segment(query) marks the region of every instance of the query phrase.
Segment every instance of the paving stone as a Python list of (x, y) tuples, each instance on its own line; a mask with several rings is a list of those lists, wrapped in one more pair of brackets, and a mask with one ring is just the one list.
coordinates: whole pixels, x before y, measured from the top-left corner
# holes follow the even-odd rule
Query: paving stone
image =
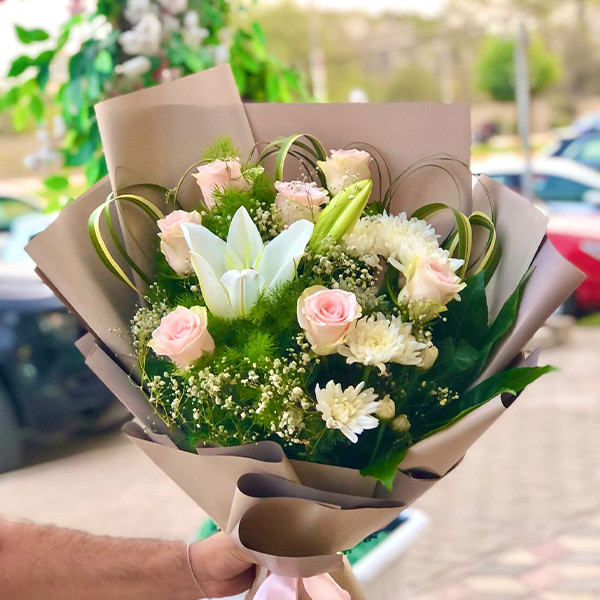
[(520, 566), (525, 567), (537, 564), (539, 562), (539, 558), (532, 554), (532, 552), (528, 549), (519, 549), (501, 554), (497, 559), (498, 562), (502, 564)]
[(540, 600), (598, 600), (598, 596), (596, 594), (584, 592), (556, 591), (546, 592), (540, 595)]
[(519, 581), (514, 578), (503, 576), (498, 576), (478, 574), (466, 578), (465, 582), (470, 587), (478, 594), (487, 594), (522, 595), (527, 592), (527, 588)]
[(600, 588), (600, 563), (585, 563), (560, 563), (555, 566), (556, 571), (565, 579), (592, 579)]
[(565, 546), (570, 550), (578, 552), (600, 552), (600, 536), (590, 536), (568, 535), (564, 535), (559, 538), (559, 542)]
[(489, 561), (482, 565), (478, 570), (487, 575), (504, 575), (516, 577), (522, 575), (530, 569), (530, 565), (508, 564), (496, 560), (494, 561)]
[(531, 546), (532, 553), (544, 561), (551, 561), (562, 557), (569, 553), (569, 549), (560, 543), (555, 539), (551, 538), (535, 544)]
[(524, 574), (518, 579), (526, 586), (528, 590), (534, 591), (538, 591), (557, 587), (561, 580), (560, 574), (550, 565), (547, 565), (531, 570)]
[(600, 552), (596, 553), (582, 552), (574, 552), (564, 557), (564, 561), (569, 562), (586, 562), (600, 564)]

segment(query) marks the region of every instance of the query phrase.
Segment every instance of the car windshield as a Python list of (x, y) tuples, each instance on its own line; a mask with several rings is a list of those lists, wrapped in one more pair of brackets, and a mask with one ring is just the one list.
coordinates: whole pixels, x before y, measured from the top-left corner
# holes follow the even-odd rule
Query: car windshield
[(600, 134), (599, 136), (580, 140), (570, 145), (566, 150), (564, 154), (565, 158), (571, 158), (583, 162), (596, 163), (600, 164)]

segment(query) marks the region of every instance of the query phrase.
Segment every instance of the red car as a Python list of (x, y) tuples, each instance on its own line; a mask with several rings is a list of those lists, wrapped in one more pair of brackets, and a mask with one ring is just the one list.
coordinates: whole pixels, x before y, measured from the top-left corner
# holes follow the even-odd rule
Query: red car
[(592, 213), (588, 214), (565, 214), (551, 215), (548, 230), (548, 237), (560, 253), (586, 274), (587, 278), (578, 288), (565, 305), (566, 312), (576, 315), (600, 310), (600, 213)]

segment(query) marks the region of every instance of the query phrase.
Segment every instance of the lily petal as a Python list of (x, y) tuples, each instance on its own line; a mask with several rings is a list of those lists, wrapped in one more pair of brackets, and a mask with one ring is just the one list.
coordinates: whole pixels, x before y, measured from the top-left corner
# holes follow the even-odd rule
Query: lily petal
[(250, 217), (245, 207), (240, 207), (236, 212), (232, 219), (229, 229), (227, 239), (227, 246), (236, 254), (240, 261), (242, 266), (233, 266), (232, 268), (240, 269), (243, 268), (253, 268), (264, 249), (264, 245), (259, 232), (256, 226)]
[(221, 278), (220, 282), (227, 292), (232, 310), (235, 315), (245, 316), (256, 303), (265, 283), (264, 278), (256, 271), (252, 269), (245, 269), (241, 271), (235, 270), (231, 270), (225, 273)]
[(231, 318), (235, 316), (229, 297), (226, 290), (221, 283), (208, 261), (196, 252), (190, 252), (191, 260), (199, 280), (203, 298), (210, 312), (217, 316), (224, 318)]
[(306, 220), (299, 220), (294, 223), (266, 245), (263, 253), (256, 268), (264, 278), (267, 287), (272, 287), (282, 282), (290, 280), (295, 275), (297, 262), (303, 254), (312, 235), (314, 224)]
[(207, 262), (211, 269), (218, 278), (222, 276), (229, 268), (226, 263), (226, 259), (227, 243), (214, 234), (205, 227), (198, 224), (184, 223), (181, 226), (185, 239), (190, 249), (190, 252), (199, 255)]

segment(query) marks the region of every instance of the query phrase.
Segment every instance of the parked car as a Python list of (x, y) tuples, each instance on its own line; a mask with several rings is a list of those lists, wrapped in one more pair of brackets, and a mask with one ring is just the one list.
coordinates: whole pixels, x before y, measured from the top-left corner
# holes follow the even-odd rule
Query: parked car
[(11, 233), (11, 228), (15, 220), (25, 215), (40, 214), (42, 206), (40, 201), (34, 197), (22, 196), (17, 196), (4, 192), (0, 189), (0, 254), (8, 244)]
[[(95, 430), (100, 425), (110, 425), (112, 417), (103, 422), (99, 419), (112, 409), (114, 400), (111, 394), (86, 366), (74, 343), (85, 332), (35, 273), (33, 264), (22, 250), (31, 237), (47, 225), (53, 216), (35, 212), (13, 219), (11, 226), (11, 235), (1, 254), (12, 259), (0, 261), (0, 473), (22, 465), (24, 445), (28, 439), (44, 442), (59, 440), (76, 433)], [(121, 412), (114, 415), (114, 422), (119, 422), (124, 418)]]
[[(553, 212), (588, 212), (600, 209), (600, 172), (577, 163), (569, 159), (558, 157), (541, 157), (532, 161), (533, 189), (536, 198), (546, 203)], [(525, 168), (523, 158), (498, 156), (484, 162), (472, 164), (472, 170), (477, 173), (483, 173), (489, 176), (517, 192), (522, 193), (522, 179)]]
[(586, 274), (586, 279), (577, 289), (564, 306), (565, 311), (576, 316), (595, 311), (600, 311), (600, 214), (578, 215), (551, 215), (548, 228), (548, 237), (560, 253)]
[(581, 164), (595, 169), (600, 171), (600, 130), (573, 134), (559, 139), (557, 143), (548, 150), (550, 156), (557, 156), (573, 160)]

